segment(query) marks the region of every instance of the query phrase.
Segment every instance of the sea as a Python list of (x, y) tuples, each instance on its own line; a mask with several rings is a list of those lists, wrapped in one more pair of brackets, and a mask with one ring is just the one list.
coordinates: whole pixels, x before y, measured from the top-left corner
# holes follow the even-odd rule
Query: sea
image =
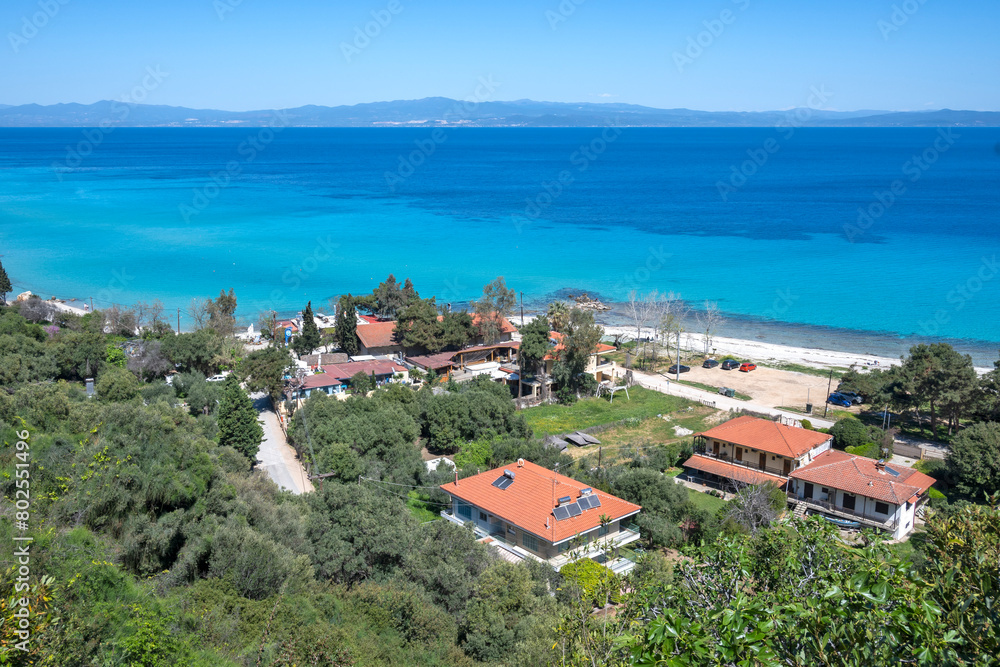
[(18, 291), (95, 303), (95, 307), (160, 300), (173, 321), (195, 299), (235, 289), (239, 315), (248, 323), (269, 308), (287, 314), (302, 310), (308, 300), (321, 313), (339, 293), (368, 293), (389, 275), (411, 279), (420, 293), (461, 308), (498, 275), (523, 298), (527, 311), (540, 309), (552, 299), (587, 294), (618, 306), (604, 321), (624, 318), (620, 305), (631, 293), (674, 292), (695, 310), (714, 302), (727, 316), (721, 335), (896, 356), (917, 342), (944, 340), (973, 355), (978, 365), (992, 366), (1000, 343), (1000, 128), (483, 128), (449, 127), (293, 128), (276, 123), (266, 128), (0, 128), (0, 258)]

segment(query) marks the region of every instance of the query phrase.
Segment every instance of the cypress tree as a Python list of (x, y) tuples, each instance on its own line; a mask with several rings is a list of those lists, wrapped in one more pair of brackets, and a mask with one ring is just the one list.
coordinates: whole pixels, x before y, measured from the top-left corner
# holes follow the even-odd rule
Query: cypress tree
[(258, 421), (258, 415), (249, 396), (240, 386), (239, 380), (235, 374), (231, 374), (227, 379), (218, 412), (219, 446), (230, 446), (249, 458), (253, 465), (256, 460), (256, 455), (263, 438), (263, 429)]
[(335, 337), (339, 346), (343, 352), (351, 356), (357, 355), (360, 347), (360, 342), (357, 335), (357, 319), (354, 298), (350, 294), (340, 297), (336, 316)]
[(7, 305), (6, 294), (12, 291), (12, 285), (1, 261), (0, 264), (0, 300), (5, 305)]
[(303, 324), (301, 333), (293, 343), (293, 347), (299, 355), (309, 354), (319, 347), (321, 339), (321, 335), (315, 321), (310, 301), (307, 305), (303, 313)]

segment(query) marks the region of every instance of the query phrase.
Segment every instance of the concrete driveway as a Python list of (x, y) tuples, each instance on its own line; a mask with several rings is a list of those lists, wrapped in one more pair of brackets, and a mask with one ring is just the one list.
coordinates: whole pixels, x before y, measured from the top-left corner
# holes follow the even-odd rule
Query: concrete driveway
[(269, 398), (263, 393), (255, 393), (250, 395), (258, 412), (260, 421), (264, 430), (264, 437), (257, 455), (258, 468), (265, 471), (280, 488), (290, 491), (297, 495), (315, 490), (312, 484), (307, 477), (303, 465), (297, 457), (295, 451), (287, 442), (279, 423), (277, 415), (272, 408)]

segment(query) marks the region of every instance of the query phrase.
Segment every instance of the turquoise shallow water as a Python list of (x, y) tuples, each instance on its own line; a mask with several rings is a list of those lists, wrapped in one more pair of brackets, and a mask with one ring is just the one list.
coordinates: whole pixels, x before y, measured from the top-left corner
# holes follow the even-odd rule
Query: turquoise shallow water
[[(772, 128), (730, 129), (469, 129), (433, 132), (425, 129), (286, 129), (269, 138), (247, 129), (117, 129), (102, 137), (74, 129), (0, 129), (0, 255), (19, 291), (123, 303), (159, 298), (169, 310), (233, 286), (239, 298), (239, 312), (250, 319), (263, 308), (293, 311), (344, 292), (367, 292), (389, 273), (412, 279), (420, 291), (456, 303), (475, 297), (488, 279), (501, 274), (533, 304), (563, 289), (586, 290), (608, 300), (623, 300), (630, 288), (674, 290), (693, 303), (714, 300), (737, 321), (817, 332), (833, 326), (890, 341), (943, 336), (986, 350), (1000, 340), (1000, 229), (1000, 130), (962, 128), (943, 138), (936, 129), (797, 129), (792, 135)], [(744, 182), (729, 177), (739, 168), (752, 173)], [(883, 208), (894, 181), (903, 189)], [(859, 207), (877, 214), (870, 222), (858, 218)], [(740, 185), (720, 196), (719, 182)], [(760, 165), (763, 149), (776, 146)]]

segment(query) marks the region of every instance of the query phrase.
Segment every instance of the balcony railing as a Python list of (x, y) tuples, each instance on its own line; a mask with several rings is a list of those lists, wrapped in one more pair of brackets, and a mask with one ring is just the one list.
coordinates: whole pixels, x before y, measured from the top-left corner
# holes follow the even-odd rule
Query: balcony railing
[(829, 501), (810, 498), (808, 499), (789, 496), (792, 500), (803, 504), (810, 508), (818, 510), (829, 514), (840, 515), (877, 527), (889, 530), (895, 530), (897, 522), (894, 515), (883, 519), (852, 509), (837, 505)]
[(745, 461), (732, 458), (725, 452), (721, 452), (717, 454), (707, 448), (702, 448), (699, 452), (699, 447), (695, 447), (694, 453), (699, 455), (718, 460), (734, 465), (784, 478), (788, 477), (783, 468), (774, 468), (766, 465), (761, 467), (759, 462)]

